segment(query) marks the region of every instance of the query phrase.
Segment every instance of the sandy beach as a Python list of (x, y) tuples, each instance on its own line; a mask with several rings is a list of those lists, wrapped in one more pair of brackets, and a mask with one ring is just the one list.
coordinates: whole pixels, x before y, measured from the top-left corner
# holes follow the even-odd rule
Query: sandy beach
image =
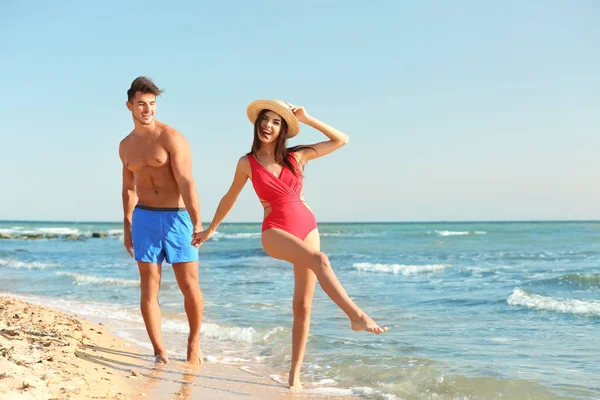
[(320, 395), (293, 392), (267, 375), (251, 369), (218, 363), (206, 362), (200, 367), (189, 366), (181, 359), (173, 359), (170, 365), (156, 365), (148, 351), (114, 335), (105, 324), (93, 322), (55, 310), (8, 297), (0, 297), (0, 399), (191, 399), (195, 398), (216, 399), (326, 399)]

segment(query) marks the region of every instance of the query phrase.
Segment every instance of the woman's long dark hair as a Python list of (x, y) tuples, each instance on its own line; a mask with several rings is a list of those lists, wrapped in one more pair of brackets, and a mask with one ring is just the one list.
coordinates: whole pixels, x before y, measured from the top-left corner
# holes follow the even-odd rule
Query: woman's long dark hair
[[(311, 146), (301, 145), (288, 148), (287, 149), (286, 144), (288, 133), (288, 126), (286, 121), (282, 117), (282, 122), (279, 135), (276, 140), (274, 154), (275, 162), (283, 167), (288, 169), (297, 176), (301, 176), (302, 175), (301, 171), (296, 170), (293, 163), (289, 159), (289, 153), (297, 151), (302, 149), (309, 148), (314, 150)], [(261, 122), (267, 112), (272, 110), (264, 109), (259, 114), (254, 124), (254, 138), (250, 154), (255, 156), (260, 148), (261, 144), (258, 134)]]

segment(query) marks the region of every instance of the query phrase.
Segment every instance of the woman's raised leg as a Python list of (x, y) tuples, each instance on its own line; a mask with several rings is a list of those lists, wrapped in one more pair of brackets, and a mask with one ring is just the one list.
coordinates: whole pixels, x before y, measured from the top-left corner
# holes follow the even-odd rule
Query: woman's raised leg
[[(321, 252), (315, 250), (293, 235), (277, 228), (271, 228), (262, 233), (262, 244), (267, 254), (277, 259), (285, 260), (295, 265), (312, 270), (315, 274), (323, 290), (346, 314), (350, 319), (353, 330), (362, 330), (378, 334), (385, 332), (387, 328), (380, 327), (352, 301), (337, 278), (330, 264), (327, 256)], [(308, 235), (314, 234), (315, 230)]]

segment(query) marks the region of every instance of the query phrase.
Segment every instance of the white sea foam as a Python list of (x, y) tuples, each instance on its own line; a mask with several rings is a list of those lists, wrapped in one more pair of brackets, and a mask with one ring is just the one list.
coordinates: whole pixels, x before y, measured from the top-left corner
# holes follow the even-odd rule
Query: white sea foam
[(363, 263), (356, 263), (352, 266), (360, 271), (373, 272), (380, 272), (407, 275), (412, 275), (426, 273), (437, 272), (452, 267), (448, 264), (415, 265), (393, 264)]
[[(258, 339), (256, 330), (251, 327), (223, 327), (215, 323), (203, 323), (201, 329), (201, 333), (208, 338), (212, 338), (230, 340), (235, 342), (252, 343)], [(187, 325), (186, 330), (187, 332)]]
[(41, 227), (29, 229), (19, 226), (16, 227), (8, 228), (4, 228), (0, 229), (0, 233), (14, 235), (32, 235), (36, 234), (55, 235), (77, 235), (80, 233), (79, 229), (64, 227)]
[(526, 292), (520, 288), (515, 288), (507, 299), (507, 304), (514, 306), (522, 306), (535, 309), (549, 311), (555, 311), (565, 313), (581, 315), (586, 315), (600, 317), (600, 301), (568, 299), (559, 299)]
[(207, 361), (216, 363), (229, 364), (236, 364), (243, 363), (251, 361), (250, 359), (245, 359), (234, 357), (223, 356), (219, 356), (207, 355), (206, 357)]
[(265, 342), (273, 335), (277, 334), (277, 333), (285, 331), (285, 328), (280, 326), (275, 328), (274, 328), (268, 332), (268, 333), (263, 336), (263, 341), (265, 341)]
[(356, 396), (368, 398), (375, 398), (387, 400), (402, 400), (394, 395), (381, 392), (382, 391), (367, 387), (352, 387), (347, 389), (331, 387), (323, 387), (319, 388), (306, 389), (302, 393), (321, 395), (322, 396)]
[(258, 232), (250, 232), (228, 233), (224, 233), (216, 231), (215, 231), (211, 239), (217, 239), (215, 240), (224, 239), (245, 239), (260, 238), (262, 233)]
[[(229, 327), (225, 327), (215, 323), (209, 322), (203, 322), (201, 329), (201, 335), (208, 338), (231, 341), (241, 343), (248, 343), (248, 344), (260, 341), (261, 337), (259, 333), (252, 327), (239, 327), (233, 326)], [(189, 330), (189, 326), (186, 320), (177, 320), (165, 318), (162, 324), (164, 332), (187, 333)]]
[(318, 234), (322, 237), (345, 237), (358, 238), (373, 237), (378, 236), (380, 235), (375, 233), (369, 232), (321, 232)]
[(40, 269), (61, 267), (60, 264), (53, 263), (31, 262), (26, 262), (18, 260), (4, 259), (0, 259), (0, 267), (5, 267), (19, 269)]
[(331, 379), (323, 379), (321, 380), (313, 383), (316, 385), (336, 384), (337, 382), (335, 380)]
[(55, 274), (61, 276), (66, 276), (74, 280), (77, 285), (100, 284), (108, 285), (125, 286), (139, 286), (140, 283), (139, 280), (123, 279), (108, 277), (102, 277), (90, 275), (68, 272), (59, 271)]
[(433, 232), (437, 234), (440, 236), (454, 236), (475, 235), (483, 235), (488, 233), (485, 231), (452, 231), (444, 230), (440, 231), (436, 230)]
[(77, 235), (80, 233), (79, 229), (70, 228), (62, 227), (58, 227), (54, 228), (36, 228), (33, 232), (46, 234), (65, 235)]
[(20, 226), (16, 226), (11, 228), (0, 228), (0, 235), (16, 238), (23, 238), (31, 236), (37, 236), (51, 238), (75, 237), (84, 239), (92, 237), (94, 233), (111, 237), (121, 237), (124, 233), (123, 229), (110, 229), (106, 231), (98, 230), (94, 231), (90, 230), (82, 230), (70, 227), (42, 227), (28, 228)]

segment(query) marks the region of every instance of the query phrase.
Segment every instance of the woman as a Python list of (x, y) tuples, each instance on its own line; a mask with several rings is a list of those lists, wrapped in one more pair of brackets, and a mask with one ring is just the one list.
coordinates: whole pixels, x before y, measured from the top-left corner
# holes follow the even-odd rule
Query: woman
[[(385, 332), (388, 328), (381, 328), (351, 300), (338, 280), (326, 255), (320, 252), (320, 239), (315, 217), (304, 201), (302, 190), (302, 174), (304, 165), (309, 161), (337, 150), (348, 142), (349, 137), (336, 129), (308, 115), (304, 109), (278, 100), (256, 100), (247, 107), (248, 118), (254, 125), (254, 139), (251, 152), (239, 159), (233, 182), (229, 190), (222, 199), (208, 229), (195, 235), (192, 244), (198, 245), (209, 239), (232, 208), (240, 192), (249, 178), (264, 208), (264, 219), (262, 229), (262, 245), (266, 253), (272, 257), (290, 262), (294, 265), (295, 285), (293, 300), (292, 361), (289, 377), (289, 388), (301, 388), (300, 371), (309, 331), (311, 308), (316, 279), (327, 295), (348, 315), (353, 330), (363, 330), (377, 334)], [(290, 149), (286, 148), (286, 141), (299, 133), (300, 127), (299, 122), (309, 125), (325, 134), (329, 140), (308, 146), (298, 146)]]

